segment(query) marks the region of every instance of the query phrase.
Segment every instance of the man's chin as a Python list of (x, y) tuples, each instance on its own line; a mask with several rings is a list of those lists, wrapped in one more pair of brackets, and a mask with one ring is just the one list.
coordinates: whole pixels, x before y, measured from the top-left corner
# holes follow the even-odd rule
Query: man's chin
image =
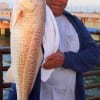
[(62, 12), (58, 13), (54, 13), (54, 16), (60, 16), (64, 13)]

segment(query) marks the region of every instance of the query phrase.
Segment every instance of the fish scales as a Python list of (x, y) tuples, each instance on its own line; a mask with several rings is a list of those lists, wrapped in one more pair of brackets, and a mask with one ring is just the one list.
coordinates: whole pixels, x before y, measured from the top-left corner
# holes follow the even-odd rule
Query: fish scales
[[(42, 59), (42, 54), (41, 45), (44, 31), (45, 21), (45, 9), (46, 3), (45, 5), (45, 0), (32, 0), (35, 2), (36, 6), (34, 9), (28, 9), (28, 10), (23, 8), (19, 2), (17, 3), (16, 4), (14, 8), (12, 13), (11, 24), (11, 61), (12, 59), (11, 67), (13, 67), (15, 71), (14, 72), (13, 74), (15, 79), (17, 91), (17, 100), (28, 100), (28, 97), (33, 86), (37, 75), (37, 73), (39, 69)], [(34, 6), (34, 3), (33, 4)]]

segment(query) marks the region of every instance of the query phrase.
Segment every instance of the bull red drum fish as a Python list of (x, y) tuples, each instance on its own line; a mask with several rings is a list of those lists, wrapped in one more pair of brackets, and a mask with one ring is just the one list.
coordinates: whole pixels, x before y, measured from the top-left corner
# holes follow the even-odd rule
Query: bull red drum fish
[(44, 31), (45, 21), (45, 13), (46, 1), (44, 0), (19, 0), (15, 5), (12, 12), (11, 23), (11, 28), (10, 26), (11, 34), (11, 67), (13, 70), (13, 72), (12, 73), (16, 84), (17, 92), (17, 100), (28, 100), (28, 97), (33, 86), (39, 69), (40, 65), (42, 61), (42, 54), (41, 45)]

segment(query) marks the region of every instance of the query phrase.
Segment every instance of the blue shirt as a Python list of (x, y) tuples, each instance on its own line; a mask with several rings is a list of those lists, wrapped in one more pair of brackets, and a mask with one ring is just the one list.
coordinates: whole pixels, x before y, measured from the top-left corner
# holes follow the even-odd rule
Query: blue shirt
[(65, 57), (65, 60), (63, 66), (65, 68), (74, 69), (72, 70), (76, 71), (76, 87), (75, 92), (76, 100), (85, 100), (85, 93), (84, 88), (83, 77), (82, 73), (88, 71), (92, 69), (96, 66), (96, 64), (100, 63), (100, 53), (95, 43), (91, 37), (89, 32), (88, 32), (83, 24), (76, 16), (72, 15), (69, 13), (65, 11), (64, 11), (63, 15), (64, 14), (68, 19), (71, 23), (77, 32), (78, 34), (80, 45), (80, 49), (78, 53), (70, 52), (66, 52), (64, 53)]

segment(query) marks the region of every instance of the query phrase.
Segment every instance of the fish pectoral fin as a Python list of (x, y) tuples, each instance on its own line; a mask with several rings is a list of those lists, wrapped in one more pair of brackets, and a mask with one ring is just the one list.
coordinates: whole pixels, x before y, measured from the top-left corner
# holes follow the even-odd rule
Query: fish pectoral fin
[(30, 0), (19, 0), (20, 3), (27, 9), (32, 9), (32, 5), (33, 6)]
[(14, 28), (19, 18), (20, 19), (22, 17), (23, 11), (24, 9), (21, 4), (17, 2), (13, 9), (12, 16), (11, 17), (10, 28)]
[(4, 78), (4, 82), (9, 82), (7, 83), (11, 82), (9, 83), (15, 83), (15, 80), (12, 73), (13, 69), (12, 71), (12, 67), (10, 67), (7, 72)]
[(39, 3), (37, 1), (39, 0), (19, 0), (20, 4), (27, 10), (34, 10), (35, 9), (37, 4)]

